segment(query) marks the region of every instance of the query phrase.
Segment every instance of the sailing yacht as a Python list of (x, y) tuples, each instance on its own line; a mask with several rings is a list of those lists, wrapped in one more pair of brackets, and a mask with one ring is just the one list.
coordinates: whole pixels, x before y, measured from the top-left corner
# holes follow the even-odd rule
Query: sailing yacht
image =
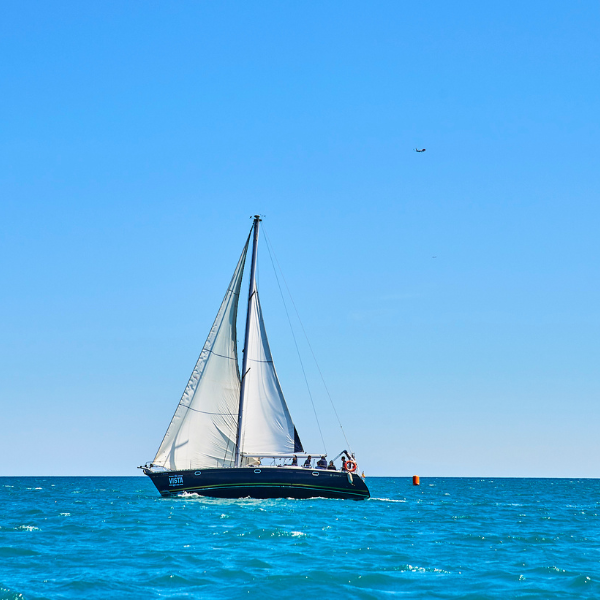
[[(344, 450), (334, 460), (342, 456), (348, 459), (344, 471), (315, 468), (314, 460), (325, 452), (306, 454), (290, 414), (274, 365), (268, 341), (256, 283), (256, 270), (260, 219), (257, 215), (207, 339), (165, 435), (153, 461), (141, 467), (163, 497), (190, 494), (221, 498), (303, 498), (320, 497), (357, 500), (369, 498), (369, 491), (363, 479), (356, 474), (358, 466), (354, 455)], [(252, 251), (241, 376), (238, 364), (236, 323), (242, 278), (251, 237)]]

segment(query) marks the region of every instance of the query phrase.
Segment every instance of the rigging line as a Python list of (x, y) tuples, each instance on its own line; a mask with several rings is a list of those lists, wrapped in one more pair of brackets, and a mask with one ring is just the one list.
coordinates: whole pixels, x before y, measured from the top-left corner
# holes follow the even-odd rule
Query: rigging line
[(279, 280), (271, 252), (270, 245), (267, 240), (265, 232), (265, 239), (271, 262), (282, 299), (290, 328), (304, 377), (310, 399), (321, 438), (325, 452), (327, 453), (327, 450), (317, 413), (313, 398), (308, 381), (304, 366), (299, 349), (298, 345), (289, 314), (287, 306)]
[[(322, 372), (313, 349), (294, 301), (290, 290), (274, 250), (273, 248), (273, 253), (276, 262), (289, 295), (292, 304), (310, 350), (314, 361), (317, 368), (331, 405), (349, 450), (352, 452), (351, 445), (347, 437), (336, 408)], [(269, 248), (272, 246), (268, 238), (267, 232), (263, 223), (263, 228), (265, 240), (270, 254), (271, 250)]]
[(256, 261), (256, 288), (254, 293), (256, 293), (260, 288), (260, 263), (258, 254), (257, 252)]
[(212, 350), (207, 350), (206, 352), (214, 355), (218, 357), (224, 358), (228, 360), (235, 360), (235, 357), (231, 357), (227, 356), (217, 353)]
[(238, 415), (231, 413), (224, 413), (214, 412), (204, 411), (197, 409), (190, 407), (192, 406), (187, 406), (188, 409), (195, 412), (203, 414), (213, 415), (224, 416), (230, 416), (235, 417)]

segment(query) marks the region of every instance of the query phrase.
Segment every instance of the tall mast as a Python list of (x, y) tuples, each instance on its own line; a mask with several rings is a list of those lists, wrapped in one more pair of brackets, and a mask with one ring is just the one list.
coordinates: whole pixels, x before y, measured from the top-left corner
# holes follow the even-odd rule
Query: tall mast
[(251, 265), (249, 289), (244, 345), (242, 368), (242, 376), (239, 405), (238, 414), (238, 425), (236, 438), (235, 467), (239, 467), (241, 460), (240, 453), (242, 432), (243, 412), (245, 392), (245, 379), (248, 369), (247, 365), (248, 359), (248, 347), (250, 328), (250, 315), (252, 303), (256, 292), (255, 272), (258, 246), (259, 224), (261, 220), (259, 215), (255, 215), (253, 225), (254, 229), (252, 258)]

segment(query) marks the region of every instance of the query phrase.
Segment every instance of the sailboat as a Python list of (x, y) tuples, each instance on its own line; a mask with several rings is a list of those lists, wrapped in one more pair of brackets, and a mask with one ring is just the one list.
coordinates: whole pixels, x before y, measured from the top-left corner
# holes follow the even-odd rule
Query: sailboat
[[(370, 494), (363, 477), (358, 476), (355, 456), (344, 449), (334, 460), (343, 457), (342, 467), (334, 469), (323, 468), (327, 463), (324, 452), (306, 453), (290, 414), (275, 368), (267, 337), (256, 281), (256, 272), (260, 218), (256, 215), (241, 255), (205, 344), (154, 459), (140, 468), (152, 481), (161, 495), (166, 497), (192, 494), (220, 498), (307, 498), (318, 497), (361, 500), (369, 498)], [(238, 364), (236, 325), (241, 284), (251, 237), (252, 249), (249, 288), (241, 375)], [(321, 458), (319, 467), (315, 462), (317, 456)]]

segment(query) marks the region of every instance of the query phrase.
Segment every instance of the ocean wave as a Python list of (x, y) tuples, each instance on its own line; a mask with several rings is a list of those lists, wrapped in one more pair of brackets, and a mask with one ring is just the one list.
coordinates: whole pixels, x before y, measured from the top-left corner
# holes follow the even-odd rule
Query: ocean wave
[(16, 592), (12, 591), (8, 588), (7, 588), (0, 584), (0, 600), (27, 600), (23, 594)]
[(580, 588), (591, 586), (598, 587), (598, 583), (592, 580), (591, 576), (581, 574), (573, 578), (570, 583), (571, 587)]
[(372, 497), (368, 500), (371, 501), (376, 501), (392, 503), (406, 503), (407, 501), (408, 500), (402, 499), (381, 498), (376, 497)]
[(28, 548), (16, 547), (0, 547), (0, 557), (17, 557), (32, 556), (36, 556), (40, 555), (40, 553)]
[[(436, 487), (413, 488), (409, 479), (369, 478), (372, 499), (365, 502), (310, 500), (227, 500), (204, 498), (192, 493), (181, 498), (161, 498), (149, 482), (139, 478), (38, 480), (13, 478), (3, 481), (16, 489), (5, 488), (1, 525), (0, 565), (10, 577), (3, 582), (30, 600), (38, 600), (42, 594), (53, 600), (183, 599), (224, 600), (270, 597), (282, 600), (308, 596), (346, 600), (378, 599), (400, 595), (408, 599), (523, 598), (530, 600), (591, 600), (600, 597), (599, 583), (596, 578), (600, 533), (598, 523), (600, 481), (591, 480), (576, 486), (549, 480), (435, 480)], [(44, 494), (21, 494), (25, 487), (43, 487)]]

